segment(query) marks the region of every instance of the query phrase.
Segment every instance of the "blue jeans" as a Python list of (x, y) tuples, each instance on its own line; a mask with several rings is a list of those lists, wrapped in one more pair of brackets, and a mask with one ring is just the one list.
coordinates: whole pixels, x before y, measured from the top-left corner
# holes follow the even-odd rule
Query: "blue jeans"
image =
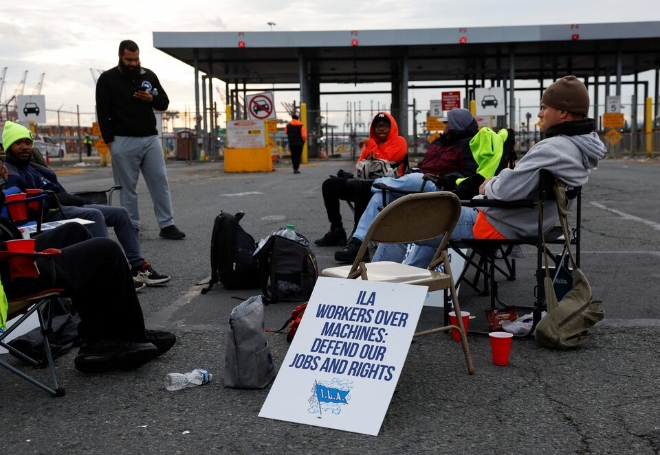
[[(371, 224), (378, 214), (380, 208), (383, 204), (382, 191), (372, 185), (372, 190), (373, 194), (353, 233), (353, 237), (362, 241), (364, 238)], [(390, 187), (406, 191), (421, 191), (423, 180), (423, 173), (407, 174), (399, 178), (384, 177), (376, 179), (373, 184), (383, 183)], [(404, 194), (388, 191), (387, 200), (388, 204), (406, 194)], [(431, 182), (427, 182), (423, 189), (426, 192), (432, 192), (437, 190), (436, 186)]]
[[(372, 262), (383, 261), (391, 261), (424, 268), (428, 267), (440, 243), (441, 238), (437, 238), (418, 244), (380, 244), (375, 252)], [(450, 239), (468, 238), (474, 238), (472, 229), (475, 224), (478, 212), (474, 208), (462, 207), (460, 217)]]

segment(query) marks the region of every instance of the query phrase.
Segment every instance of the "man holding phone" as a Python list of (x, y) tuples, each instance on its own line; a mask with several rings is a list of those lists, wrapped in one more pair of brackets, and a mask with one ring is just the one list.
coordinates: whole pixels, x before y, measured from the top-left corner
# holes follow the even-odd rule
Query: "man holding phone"
[(185, 238), (185, 234), (174, 225), (172, 206), (162, 147), (156, 127), (156, 120), (153, 110), (165, 111), (169, 104), (169, 100), (155, 73), (140, 66), (139, 49), (136, 43), (130, 40), (123, 40), (119, 46), (119, 65), (106, 71), (99, 77), (96, 88), (97, 115), (103, 139), (110, 148), (113, 173), (115, 183), (122, 186), (120, 193), (120, 204), (128, 210), (131, 221), (136, 230), (140, 230), (140, 220), (136, 187), (140, 172), (142, 173), (154, 204), (154, 210), (162, 238), (177, 240)]

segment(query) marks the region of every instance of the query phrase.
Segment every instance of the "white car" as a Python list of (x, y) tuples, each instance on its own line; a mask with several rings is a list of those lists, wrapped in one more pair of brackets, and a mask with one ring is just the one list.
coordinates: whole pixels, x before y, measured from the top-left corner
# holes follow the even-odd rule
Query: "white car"
[(49, 136), (37, 135), (34, 143), (34, 147), (38, 149), (42, 153), (45, 157), (47, 152), (50, 157), (64, 157), (66, 154), (66, 146), (63, 142), (59, 143)]

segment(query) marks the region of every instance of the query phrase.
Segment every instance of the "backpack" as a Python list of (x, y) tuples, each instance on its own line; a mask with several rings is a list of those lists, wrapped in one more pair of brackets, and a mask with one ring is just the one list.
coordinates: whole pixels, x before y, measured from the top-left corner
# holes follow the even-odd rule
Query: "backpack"
[(256, 389), (264, 389), (275, 377), (276, 373), (268, 342), (266, 338), (264, 324), (264, 306), (261, 296), (253, 296), (240, 304), (233, 309), (229, 318), (229, 328), (227, 334), (224, 375), (224, 387)]
[(215, 219), (212, 233), (210, 258), (211, 262), (211, 278), (207, 287), (202, 289), (202, 294), (206, 294), (220, 281), (226, 289), (254, 289), (259, 287), (260, 283), (259, 264), (253, 256), (256, 246), (255, 239), (238, 224), (245, 214), (239, 211), (236, 215), (221, 212)]
[(356, 178), (369, 180), (381, 177), (398, 177), (397, 167), (397, 163), (392, 163), (385, 160), (374, 158), (367, 158), (357, 162), (355, 170), (356, 170)]
[(311, 249), (308, 239), (292, 230), (295, 235), (295, 240), (283, 237), (284, 228), (272, 233), (261, 247), (254, 253), (260, 265), (261, 288), (265, 303), (275, 303), (283, 301), (294, 302), (308, 301), (318, 277), (318, 269), (315, 254)]

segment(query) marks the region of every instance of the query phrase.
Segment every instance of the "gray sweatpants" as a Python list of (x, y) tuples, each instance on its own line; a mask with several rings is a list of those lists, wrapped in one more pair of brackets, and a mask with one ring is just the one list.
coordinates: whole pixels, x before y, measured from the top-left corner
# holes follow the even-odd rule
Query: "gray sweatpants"
[(155, 136), (137, 137), (115, 136), (111, 149), (112, 168), (115, 183), (123, 187), (119, 193), (121, 205), (128, 211), (132, 224), (136, 229), (140, 229), (140, 221), (136, 186), (141, 171), (150, 193), (154, 208), (154, 212), (160, 229), (174, 224), (169, 184), (167, 177), (162, 147), (159, 138)]

